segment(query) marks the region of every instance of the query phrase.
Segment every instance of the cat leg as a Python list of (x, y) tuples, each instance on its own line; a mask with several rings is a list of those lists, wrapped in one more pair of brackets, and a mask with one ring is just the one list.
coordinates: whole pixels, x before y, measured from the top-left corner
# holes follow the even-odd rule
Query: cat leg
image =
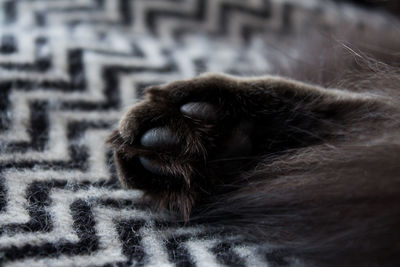
[(356, 122), (365, 111), (374, 109), (379, 101), (365, 95), (330, 90), (278, 77), (268, 76), (257, 78), (239, 78), (218, 74), (207, 74), (192, 79), (174, 82), (166, 85), (152, 87), (147, 89), (145, 99), (125, 114), (118, 127), (110, 136), (108, 142), (112, 145), (121, 183), (126, 187), (141, 189), (161, 206), (180, 211), (187, 219), (193, 204), (209, 194), (217, 194), (230, 189), (219, 185), (234, 183), (239, 174), (257, 167), (258, 159), (271, 155), (290, 153), (294, 149), (342, 138), (342, 129)]

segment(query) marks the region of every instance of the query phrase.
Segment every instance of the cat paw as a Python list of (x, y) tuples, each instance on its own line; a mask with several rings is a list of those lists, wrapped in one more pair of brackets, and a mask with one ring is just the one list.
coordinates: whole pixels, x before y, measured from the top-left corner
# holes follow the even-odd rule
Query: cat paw
[(240, 104), (235, 91), (230, 83), (230, 79), (221, 75), (213, 75), (184, 81), (180, 81), (163, 86), (157, 86), (146, 89), (146, 98), (126, 113), (121, 120), (117, 129), (113, 131), (108, 140), (114, 150), (114, 154), (121, 183), (128, 188), (139, 188), (152, 195), (179, 193), (184, 194), (195, 194), (201, 190), (206, 191), (213, 185), (227, 178), (228, 174), (238, 168), (243, 168), (235, 159), (245, 157), (253, 153), (252, 135), (254, 127), (253, 119), (244, 112), (237, 109)]
[[(216, 74), (208, 74), (193, 79), (174, 82), (166, 85), (147, 88), (144, 100), (136, 105), (123, 116), (117, 129), (110, 135), (108, 142), (112, 145), (120, 181), (125, 187), (140, 189), (157, 201), (160, 206), (176, 207), (187, 215), (194, 202), (202, 195), (213, 195), (220, 190), (226, 190), (227, 186), (245, 172), (256, 165), (261, 155), (267, 155), (305, 144), (309, 141), (299, 129), (304, 126), (310, 128), (310, 124), (303, 124), (311, 120), (300, 117), (303, 112), (293, 112), (298, 104), (313, 89), (301, 88), (300, 84), (276, 78), (242, 79)], [(308, 118), (311, 112), (304, 112)]]

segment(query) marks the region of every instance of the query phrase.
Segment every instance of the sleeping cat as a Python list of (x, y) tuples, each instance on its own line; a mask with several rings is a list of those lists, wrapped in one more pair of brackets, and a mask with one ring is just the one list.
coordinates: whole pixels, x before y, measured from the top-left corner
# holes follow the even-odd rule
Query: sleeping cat
[(254, 78), (235, 77), (223, 74), (209, 73), (190, 79), (148, 88), (144, 100), (127, 112), (108, 140), (113, 148), (120, 181), (124, 187), (142, 189), (155, 206), (168, 209), (173, 215), (186, 221), (220, 225), (244, 235), (250, 241), (273, 244), (289, 255), (300, 257), (309, 265), (394, 265), (400, 264), (400, 45), (398, 37), (375, 32), (352, 29), (345, 33), (330, 32), (335, 38), (306, 38), (296, 41), (302, 49), (303, 60), (292, 61), (292, 67), (276, 66), (275, 72), (281, 74)]

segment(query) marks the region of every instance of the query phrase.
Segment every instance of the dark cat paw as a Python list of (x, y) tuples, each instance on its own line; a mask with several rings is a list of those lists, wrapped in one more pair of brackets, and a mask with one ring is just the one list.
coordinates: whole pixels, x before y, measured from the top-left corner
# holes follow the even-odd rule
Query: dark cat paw
[(189, 80), (179, 81), (162, 86), (157, 86), (146, 89), (146, 99), (132, 108), (121, 120), (118, 128), (109, 136), (109, 142), (113, 147), (120, 180), (124, 186), (143, 190), (161, 205), (180, 210), (187, 216), (193, 204), (201, 195), (214, 194), (219, 190), (225, 190), (230, 183), (256, 164), (260, 156), (275, 153), (310, 142), (314, 137), (299, 131), (304, 126), (308, 130), (313, 127), (312, 110), (305, 112), (309, 118), (305, 120), (295, 107), (298, 101), (314, 101), (313, 97), (320, 97), (318, 91), (301, 84), (276, 78), (248, 79), (239, 79), (223, 75), (209, 74)]
[(252, 134), (254, 127), (253, 119), (244, 112), (237, 110), (235, 88), (229, 88), (226, 83), (231, 79), (221, 75), (214, 75), (185, 81), (181, 81), (160, 87), (147, 88), (145, 100), (132, 108), (122, 119), (118, 128), (109, 136), (109, 142), (114, 148), (116, 162), (121, 183), (126, 187), (142, 189), (148, 194), (157, 199), (166, 195), (179, 201), (186, 199), (195, 199), (199, 191), (208, 191), (211, 186), (227, 178), (228, 174), (236, 169), (243, 168), (242, 164), (231, 164), (235, 158), (242, 158), (252, 154), (253, 150)]

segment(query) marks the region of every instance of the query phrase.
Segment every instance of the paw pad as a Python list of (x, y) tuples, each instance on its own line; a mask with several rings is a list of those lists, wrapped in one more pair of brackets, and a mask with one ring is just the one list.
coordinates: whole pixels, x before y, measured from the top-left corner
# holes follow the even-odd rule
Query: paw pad
[[(175, 133), (168, 127), (163, 126), (159, 127), (152, 128), (144, 133), (140, 139), (140, 144), (144, 147), (152, 149), (165, 149), (177, 148), (182, 141), (180, 136)], [(215, 121), (217, 120), (218, 116), (216, 108), (212, 105), (208, 103), (202, 102), (189, 102), (189, 103), (182, 105), (180, 109), (181, 113), (189, 118), (202, 120)], [(152, 173), (160, 176), (164, 176), (168, 174), (163, 167), (159, 163), (149, 159), (146, 157), (139, 157), (139, 160), (142, 166), (148, 171)]]
[(154, 163), (145, 157), (139, 157), (139, 160), (143, 167), (148, 171), (152, 173), (157, 175), (162, 176), (166, 175), (166, 173), (165, 173), (160, 165)]
[(199, 119), (204, 120), (210, 120), (214, 121), (217, 120), (218, 116), (217, 111), (214, 106), (208, 103), (204, 102), (190, 102), (181, 106), (180, 111), (185, 115), (191, 118)]
[(141, 138), (140, 143), (145, 147), (153, 148), (168, 147), (172, 147), (178, 145), (179, 141), (179, 137), (172, 133), (170, 129), (166, 127), (161, 127), (157, 128), (153, 128), (144, 133), (142, 137)]

